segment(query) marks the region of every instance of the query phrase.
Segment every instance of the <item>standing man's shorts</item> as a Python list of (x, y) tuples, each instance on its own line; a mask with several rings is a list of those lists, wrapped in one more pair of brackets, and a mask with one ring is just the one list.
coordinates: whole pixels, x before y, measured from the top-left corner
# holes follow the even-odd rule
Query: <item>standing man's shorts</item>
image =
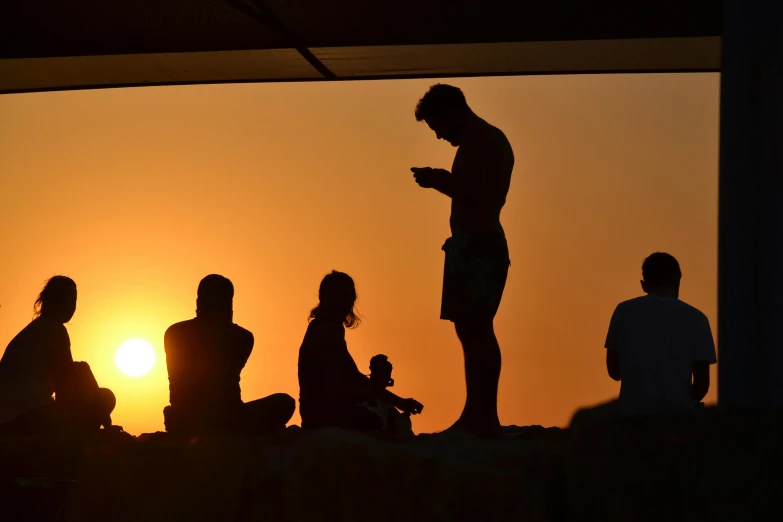
[(445, 253), (444, 274), (441, 310), (441, 319), (453, 322), (474, 319), (490, 319), (494, 317), (499, 307), (506, 282), (510, 263), (506, 238), (500, 237), (475, 238), (453, 237), (449, 238), (442, 247)]

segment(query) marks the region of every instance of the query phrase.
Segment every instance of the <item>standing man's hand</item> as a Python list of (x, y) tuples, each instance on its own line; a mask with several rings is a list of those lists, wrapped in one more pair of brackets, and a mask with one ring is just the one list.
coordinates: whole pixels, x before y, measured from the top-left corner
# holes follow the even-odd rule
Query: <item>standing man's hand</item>
[(411, 168), (412, 173), (413, 172), (416, 183), (423, 188), (433, 188), (446, 176), (450, 175), (450, 173), (443, 169), (435, 169), (428, 167), (419, 168), (415, 167)]

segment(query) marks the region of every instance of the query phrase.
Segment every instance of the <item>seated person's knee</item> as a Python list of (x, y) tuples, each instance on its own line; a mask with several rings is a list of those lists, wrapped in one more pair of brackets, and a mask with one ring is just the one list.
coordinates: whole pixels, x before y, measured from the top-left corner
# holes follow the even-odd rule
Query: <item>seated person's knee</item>
[(288, 402), (289, 406), (288, 407), (288, 411), (290, 411), (292, 417), (296, 409), (296, 401), (292, 396), (288, 396)]
[(276, 393), (264, 400), (268, 405), (269, 409), (274, 412), (274, 418), (282, 420), (283, 423), (287, 423), (293, 415), (296, 409), (296, 402), (294, 398), (287, 394), (283, 393)]
[(102, 406), (103, 411), (107, 414), (111, 414), (116, 406), (116, 398), (114, 394), (110, 389), (106, 388), (99, 388), (100, 401)]
[(281, 393), (278, 400), (280, 404), (279, 406), (282, 416), (286, 417), (286, 423), (294, 415), (296, 408), (296, 400), (290, 395)]

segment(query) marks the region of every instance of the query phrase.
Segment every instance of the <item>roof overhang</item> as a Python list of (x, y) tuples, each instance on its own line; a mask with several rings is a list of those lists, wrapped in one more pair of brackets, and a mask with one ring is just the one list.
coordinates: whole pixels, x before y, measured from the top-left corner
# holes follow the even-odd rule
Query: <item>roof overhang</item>
[(212, 83), (387, 79), (544, 74), (675, 72), (708, 72), (720, 70), (720, 2), (660, 2), (651, 7), (628, 7), (627, 2), (602, 2), (600, 8), (571, 0), (547, 3), (480, 1), (409, 1), (387, 2), (270, 0), (172, 0), (157, 2), (130, 2), (119, 0), (75, 0), (63, 3), (52, 0), (40, 0), (20, 3), (0, 18), (0, 93), (141, 86)]

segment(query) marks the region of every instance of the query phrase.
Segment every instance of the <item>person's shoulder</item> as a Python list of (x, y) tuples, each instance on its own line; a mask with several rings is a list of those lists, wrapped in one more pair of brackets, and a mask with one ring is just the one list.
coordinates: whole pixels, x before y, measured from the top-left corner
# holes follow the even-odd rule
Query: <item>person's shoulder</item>
[(699, 309), (694, 306), (687, 303), (681, 300), (677, 299), (677, 305), (681, 313), (690, 317), (695, 321), (709, 321), (706, 315)]
[(70, 342), (69, 334), (65, 325), (58, 321), (41, 316), (37, 318), (26, 327), (29, 331), (37, 333), (39, 335), (44, 335), (58, 340)]
[(180, 321), (168, 327), (164, 335), (165, 339), (176, 338), (186, 334), (196, 328), (196, 319), (190, 319), (188, 320)]
[(166, 331), (168, 334), (169, 332), (173, 333), (192, 328), (195, 321), (195, 319), (190, 319), (175, 323), (168, 327)]
[(498, 128), (482, 119), (467, 135), (465, 143), (470, 148), (478, 148), (497, 147), (508, 141), (504, 133)]
[(343, 325), (335, 322), (330, 321), (318, 320), (317, 319), (310, 322), (308, 326), (308, 332), (313, 335), (335, 337), (339, 336), (341, 338), (345, 338), (345, 329)]
[(478, 140), (486, 146), (497, 148), (511, 148), (510, 142), (504, 132), (499, 128), (483, 120), (480, 128), (480, 132), (477, 134)]
[(252, 332), (238, 325), (239, 324), (232, 323), (231, 328), (232, 334), (242, 341), (251, 344), (255, 341)]
[(475, 151), (493, 158), (502, 158), (504, 163), (513, 168), (514, 158), (514, 153), (510, 142), (503, 131), (487, 122), (483, 120), (483, 122), (474, 139), (470, 145)]
[(621, 313), (627, 311), (636, 309), (640, 307), (647, 306), (648, 303), (646, 299), (647, 296), (639, 296), (634, 298), (628, 299), (619, 303), (615, 309), (615, 313)]

